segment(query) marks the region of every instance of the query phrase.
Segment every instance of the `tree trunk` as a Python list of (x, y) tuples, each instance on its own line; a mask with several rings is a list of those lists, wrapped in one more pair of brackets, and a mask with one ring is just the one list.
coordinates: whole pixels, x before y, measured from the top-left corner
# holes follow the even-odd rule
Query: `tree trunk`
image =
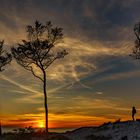
[(43, 86), (44, 96), (44, 100), (45, 114), (45, 130), (47, 137), (48, 135), (48, 111), (47, 98), (46, 85), (46, 73), (47, 72), (43, 71), (43, 77), (44, 81)]

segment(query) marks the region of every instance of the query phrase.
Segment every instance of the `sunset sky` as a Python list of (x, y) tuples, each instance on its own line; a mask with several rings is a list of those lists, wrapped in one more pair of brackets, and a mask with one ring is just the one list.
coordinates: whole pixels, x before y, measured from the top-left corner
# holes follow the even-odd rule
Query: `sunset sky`
[[(49, 113), (49, 128), (60, 127), (62, 128), (98, 125), (104, 122), (113, 121), (120, 118), (123, 120), (131, 119), (131, 110), (132, 106), (136, 106), (138, 112), (136, 116), (140, 119), (140, 60), (135, 60), (129, 56), (131, 50), (134, 45), (135, 37), (133, 31), (134, 24), (140, 21), (140, 0), (0, 0), (0, 39), (5, 39), (5, 46), (7, 49), (24, 39), (26, 39), (25, 26), (33, 24), (36, 19), (44, 23), (50, 20), (55, 25), (63, 28), (64, 37), (62, 45), (69, 53), (64, 59), (57, 61), (51, 65), (47, 71), (47, 86)], [(30, 72), (25, 70), (13, 60), (11, 64), (5, 67), (5, 71), (0, 73), (0, 119), (3, 125), (14, 126), (27, 126), (32, 125), (36, 127), (40, 126), (41, 127), (44, 122), (44, 116), (43, 99), (42, 84), (38, 79), (34, 78)]]

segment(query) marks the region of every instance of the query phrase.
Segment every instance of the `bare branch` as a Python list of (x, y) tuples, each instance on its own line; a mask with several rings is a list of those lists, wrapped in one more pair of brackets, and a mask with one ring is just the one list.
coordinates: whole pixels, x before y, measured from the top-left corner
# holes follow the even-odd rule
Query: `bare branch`
[(42, 78), (35, 74), (35, 73), (32, 67), (31, 66), (31, 71), (34, 76), (39, 79), (40, 79), (43, 83), (44, 81)]

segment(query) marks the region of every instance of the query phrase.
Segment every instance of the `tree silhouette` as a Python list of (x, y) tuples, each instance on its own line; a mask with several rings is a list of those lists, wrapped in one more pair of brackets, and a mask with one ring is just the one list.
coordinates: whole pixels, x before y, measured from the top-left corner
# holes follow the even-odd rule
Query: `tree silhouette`
[(0, 72), (4, 70), (4, 68), (3, 67), (11, 62), (12, 58), (11, 54), (10, 54), (3, 50), (4, 41), (0, 41)]
[[(36, 21), (34, 26), (30, 26), (30, 25), (26, 27), (26, 31), (28, 36), (27, 40), (22, 40), (22, 42), (15, 47), (12, 48), (11, 51), (18, 64), (19, 64), (23, 67), (28, 70), (37, 78), (43, 82), (44, 102), (45, 112), (45, 116), (46, 124), (45, 122), (46, 130), (47, 135), (48, 133), (48, 109), (47, 100), (46, 83), (47, 79), (46, 78), (46, 69), (56, 60), (61, 58), (65, 58), (63, 57), (68, 54), (66, 50), (59, 51), (55, 51), (54, 49), (59, 41), (60, 42), (63, 36), (63, 32), (62, 34), (63, 29), (58, 27), (53, 27), (52, 23), (50, 21), (45, 24), (43, 24), (38, 21)], [(39, 70), (41, 73), (41, 75), (37, 74), (36, 70)]]
[[(3, 67), (11, 62), (12, 58), (11, 54), (10, 54), (3, 50), (4, 41), (0, 41), (0, 72), (1, 72), (5, 69)], [(0, 137), (2, 135), (1, 122), (0, 123)]]
[(140, 23), (139, 21), (136, 25), (135, 23), (134, 29), (134, 33), (136, 37), (135, 44), (135, 46), (134, 46), (131, 54), (129, 55), (135, 58), (136, 59), (140, 59)]

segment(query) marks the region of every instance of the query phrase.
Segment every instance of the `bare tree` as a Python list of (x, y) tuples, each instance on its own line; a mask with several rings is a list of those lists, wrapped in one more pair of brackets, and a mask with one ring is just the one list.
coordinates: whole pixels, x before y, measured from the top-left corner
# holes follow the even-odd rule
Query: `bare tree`
[(132, 54), (129, 55), (133, 57), (136, 59), (140, 59), (140, 23), (139, 21), (136, 25), (135, 23), (134, 29), (134, 33), (136, 38), (135, 42), (135, 46), (133, 47)]
[[(63, 57), (68, 54), (66, 50), (58, 51), (56, 52), (54, 49), (56, 45), (62, 38), (63, 37), (62, 28), (57, 27), (53, 27), (51, 22), (50, 21), (45, 24), (43, 24), (38, 21), (36, 21), (34, 26), (30, 26), (30, 25), (26, 27), (26, 31), (28, 36), (28, 39), (26, 40), (22, 40), (22, 42), (15, 47), (12, 48), (11, 51), (18, 64), (19, 64), (23, 67), (31, 72), (37, 78), (43, 82), (44, 102), (45, 112), (45, 116), (46, 124), (45, 122), (46, 130), (47, 135), (48, 133), (48, 109), (47, 100), (46, 83), (47, 79), (46, 78), (46, 69), (56, 60), (61, 58), (65, 58)], [(41, 73), (41, 75), (37, 74), (36, 69), (40, 71)]]
[(4, 41), (0, 41), (0, 72), (4, 70), (4, 66), (10, 63), (12, 59), (12, 58), (11, 54), (10, 54), (3, 50)]

